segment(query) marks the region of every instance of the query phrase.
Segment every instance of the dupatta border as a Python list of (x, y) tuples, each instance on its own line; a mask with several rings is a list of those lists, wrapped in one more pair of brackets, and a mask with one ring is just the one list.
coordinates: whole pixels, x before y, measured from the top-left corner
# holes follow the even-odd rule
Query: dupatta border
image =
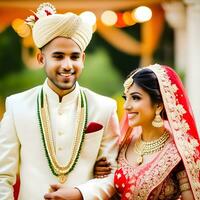
[(178, 95), (179, 89), (176, 84), (172, 83), (169, 76), (167, 71), (160, 65), (156, 64), (148, 67), (147, 68), (151, 69), (156, 75), (158, 79), (159, 84), (165, 108), (169, 122), (175, 142), (177, 148), (182, 158), (189, 180), (194, 196), (196, 200), (200, 200), (200, 183), (199, 179), (200, 173), (200, 165), (199, 152), (197, 148), (199, 147), (199, 143), (197, 139), (190, 134), (190, 129), (189, 122), (183, 116), (189, 114), (187, 109), (187, 112), (183, 106), (179, 101)]

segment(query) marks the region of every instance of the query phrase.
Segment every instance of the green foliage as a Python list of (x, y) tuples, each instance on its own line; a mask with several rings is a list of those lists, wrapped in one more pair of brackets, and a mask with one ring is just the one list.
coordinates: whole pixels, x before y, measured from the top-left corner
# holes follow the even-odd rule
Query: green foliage
[(91, 54), (87, 54), (86, 57), (86, 61), (84, 70), (79, 82), (80, 82), (80, 84), (93, 90), (101, 94), (108, 96), (112, 96), (119, 91), (122, 87), (123, 79), (119, 72), (115, 70), (115, 66), (113, 66), (112, 61), (106, 52), (104, 48), (100, 48)]
[[(87, 48), (87, 52), (92, 53), (100, 48), (104, 50), (109, 58), (110, 58), (111, 62), (114, 67), (116, 71), (118, 71), (122, 76), (124, 78), (135, 68), (139, 66), (139, 61), (140, 57), (136, 55), (135, 56), (126, 54), (123, 52), (117, 49), (111, 45), (106, 41), (102, 38), (96, 31), (88, 47)], [(139, 33), (139, 25), (134, 25), (136, 26), (132, 26), (125, 28), (123, 28), (123, 31), (131, 35), (137, 39), (139, 41), (137, 34)], [(123, 41), (117, 41), (120, 43), (122, 42), (123, 44)]]
[(43, 74), (43, 69), (35, 70), (25, 69), (20, 72), (14, 73), (12, 73), (1, 79), (0, 80), (0, 96), (4, 98), (14, 93), (21, 92), (25, 90), (40, 84), (44, 82), (45, 76), (44, 72)]
[(11, 27), (8, 27), (4, 32), (0, 33), (0, 78), (4, 77), (8, 74), (14, 72), (18, 72), (24, 68), (21, 57), (21, 48), (20, 39)]

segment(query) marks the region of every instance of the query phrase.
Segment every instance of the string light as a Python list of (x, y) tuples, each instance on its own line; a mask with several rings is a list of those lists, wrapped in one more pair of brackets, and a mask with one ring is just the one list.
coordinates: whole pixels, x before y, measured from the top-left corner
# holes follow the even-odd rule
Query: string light
[(113, 26), (117, 21), (117, 15), (114, 11), (108, 10), (106, 11), (104, 11), (101, 16), (101, 20), (105, 25), (109, 26)]
[(115, 13), (117, 14), (117, 22), (115, 23), (115, 27), (117, 27), (122, 28), (127, 26), (127, 25), (124, 21), (123, 17), (123, 13), (119, 12)]
[[(151, 9), (145, 6), (140, 6), (131, 11), (126, 11), (122, 13), (117, 13), (111, 10), (107, 10), (102, 13), (101, 18), (102, 23), (106, 25), (107, 26), (114, 26), (114, 25), (119, 28), (125, 27), (127, 26), (131, 26), (138, 22), (140, 23), (145, 22), (151, 19), (152, 15), (152, 13)], [(25, 24), (24, 20), (17, 18), (12, 22), (12, 26), (14, 30), (18, 33), (18, 35), (22, 37), (26, 37), (30, 35), (31, 33), (30, 27), (26, 24)], [(94, 32), (96, 29), (96, 16), (93, 12), (89, 11), (85, 11), (80, 14), (80, 16), (83, 20), (84, 21), (92, 26)]]
[(145, 22), (150, 20), (152, 16), (152, 12), (151, 9), (145, 6), (141, 6), (137, 8), (132, 11), (132, 15), (133, 19), (136, 19), (138, 23), (139, 22)]
[(133, 18), (131, 14), (131, 12), (127, 11), (125, 12), (124, 12), (122, 17), (124, 22), (127, 26), (131, 26), (135, 24), (136, 22)]
[(80, 16), (83, 20), (84, 21), (92, 26), (94, 26), (96, 23), (96, 16), (93, 12), (89, 11), (84, 11), (86, 12), (82, 12), (80, 15)]

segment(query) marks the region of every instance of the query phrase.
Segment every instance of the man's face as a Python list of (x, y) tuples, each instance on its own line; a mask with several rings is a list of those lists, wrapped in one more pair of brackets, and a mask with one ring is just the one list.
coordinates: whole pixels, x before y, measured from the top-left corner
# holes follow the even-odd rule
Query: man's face
[(53, 40), (42, 49), (41, 53), (39, 53), (37, 58), (40, 63), (44, 64), (44, 68), (47, 76), (48, 78), (48, 83), (51, 88), (59, 95), (62, 96), (72, 91), (74, 88), (76, 81), (79, 77), (81, 73), (84, 66), (84, 60), (85, 56), (84, 52), (81, 51), (79, 47), (73, 40), (63, 37), (58, 37)]

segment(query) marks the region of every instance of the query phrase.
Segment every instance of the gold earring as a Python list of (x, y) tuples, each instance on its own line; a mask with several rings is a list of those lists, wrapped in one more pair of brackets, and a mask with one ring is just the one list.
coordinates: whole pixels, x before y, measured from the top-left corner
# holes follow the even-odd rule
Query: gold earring
[(156, 115), (153, 121), (152, 120), (152, 125), (157, 128), (159, 128), (163, 126), (164, 125), (163, 120), (160, 115), (158, 111), (156, 111)]

